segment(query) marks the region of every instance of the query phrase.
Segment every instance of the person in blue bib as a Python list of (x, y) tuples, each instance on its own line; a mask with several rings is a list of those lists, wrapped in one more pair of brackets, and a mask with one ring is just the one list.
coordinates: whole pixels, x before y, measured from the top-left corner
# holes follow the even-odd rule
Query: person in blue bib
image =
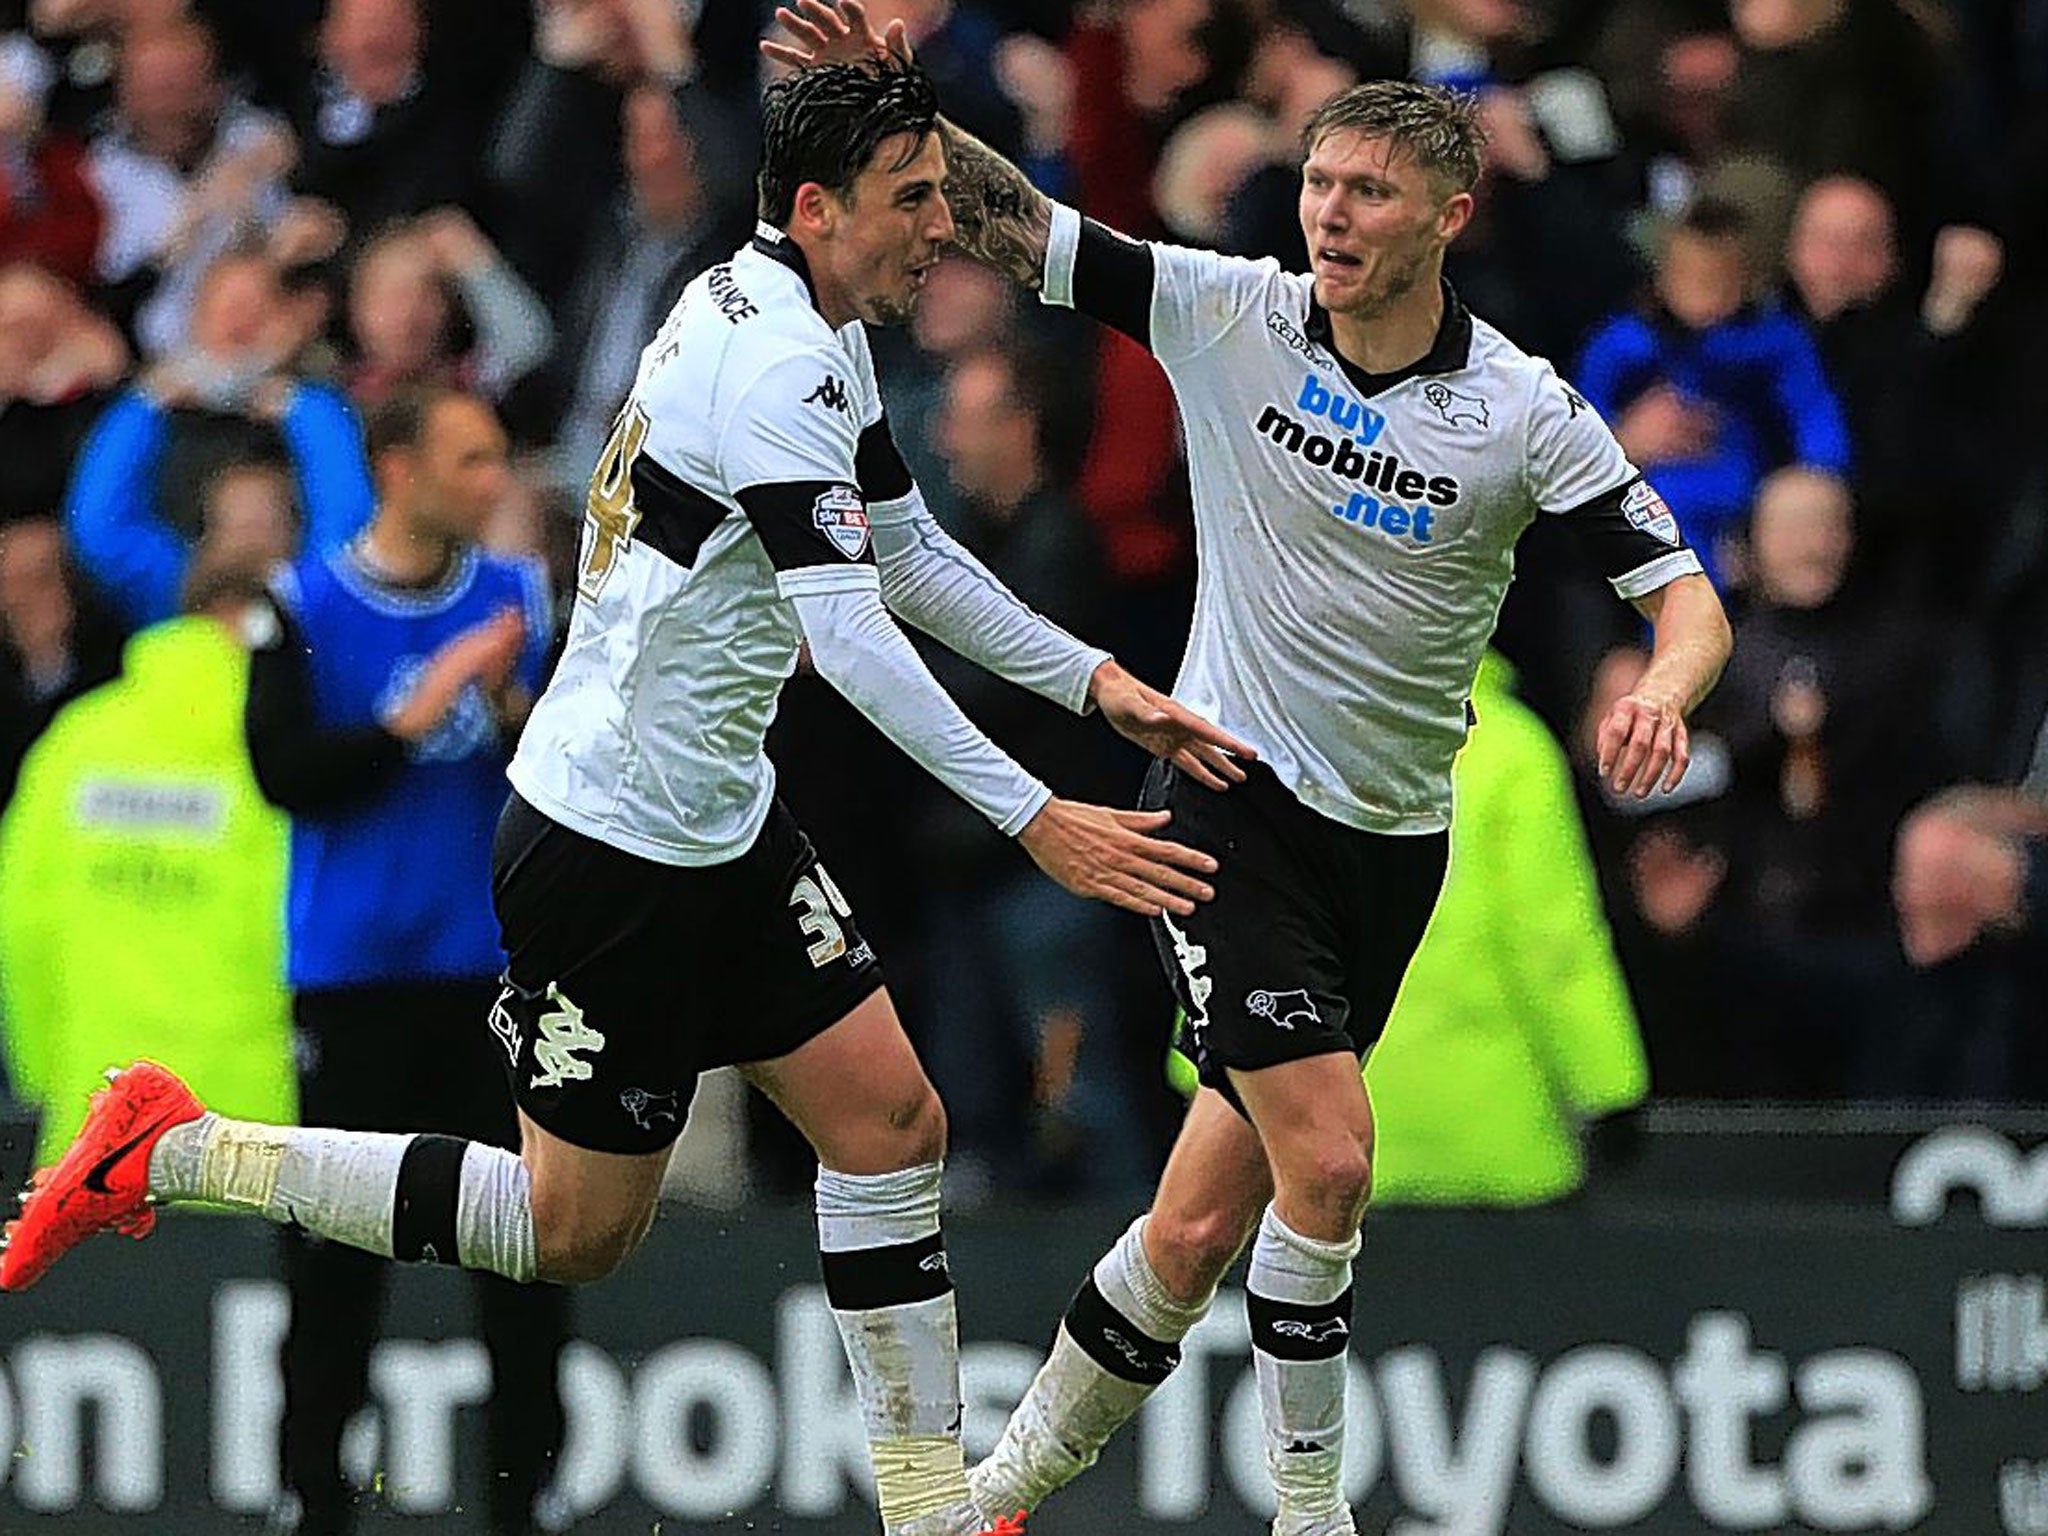
[[(307, 553), (274, 582), (270, 632), (254, 657), (246, 729), (259, 785), (291, 815), (288, 958), (305, 1123), (374, 1132), (420, 1127), (516, 1150), (516, 1117), (486, 1029), (504, 960), (489, 896), (492, 836), (505, 799), (504, 769), (528, 703), (541, 685), (551, 631), (545, 582), (537, 564), (486, 553), (475, 541), (507, 487), (506, 437), (487, 404), (451, 389), (405, 392), (372, 415), (366, 435), (379, 498), (372, 522), (340, 551)], [(341, 1428), (363, 1400), (369, 1347), (377, 1327), (385, 1268), (376, 1256), (285, 1230), (294, 1319), (284, 1347), (286, 1392), (283, 1450), (291, 1527), (306, 1536), (346, 1531), (354, 1498), (337, 1467)], [(477, 1298), (497, 1385), (489, 1406), (491, 1530), (499, 1536), (531, 1530), (533, 1504), (562, 1436), (555, 1365), (568, 1328), (566, 1292), (478, 1275)]]

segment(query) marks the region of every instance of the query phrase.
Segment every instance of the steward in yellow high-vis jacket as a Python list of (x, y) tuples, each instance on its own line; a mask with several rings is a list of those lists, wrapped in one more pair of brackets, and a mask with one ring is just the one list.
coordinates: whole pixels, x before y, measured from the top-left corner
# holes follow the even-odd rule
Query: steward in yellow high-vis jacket
[(1542, 721), (1514, 695), (1510, 664), (1489, 652), (1473, 689), (1478, 722), (1456, 762), (1450, 864), (1441, 898), (1366, 1072), (1377, 1124), (1373, 1185), (1374, 1204), (1528, 1205), (1570, 1194), (1586, 1177), (1580, 1130), (1587, 1122), (1639, 1104), (1649, 1089), (1647, 1068), (1632, 1002), (1615, 955), (1565, 754)]
[(51, 1160), (72, 1138), (105, 1068), (148, 1056), (171, 1066), (213, 1109), (230, 1116), (289, 1122), (296, 1112), (288, 995), (284, 983), (284, 903), (288, 832), (286, 818), (262, 799), (242, 735), (249, 657), (236, 625), (243, 607), (230, 592), (216, 595), (208, 610), (148, 628), (128, 643), (122, 676), (67, 705), (30, 753), (0, 829), (0, 1039), (16, 1093), (42, 1109), (39, 1162)]

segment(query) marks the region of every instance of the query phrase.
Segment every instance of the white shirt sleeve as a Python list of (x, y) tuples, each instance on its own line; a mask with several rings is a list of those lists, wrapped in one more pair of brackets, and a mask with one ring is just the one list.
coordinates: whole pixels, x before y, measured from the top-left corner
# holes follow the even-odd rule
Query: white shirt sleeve
[(1675, 519), (1653, 486), (1643, 479), (1599, 414), (1546, 363), (1542, 367), (1528, 419), (1528, 451), (1525, 462), (1529, 493), (1542, 513), (1566, 518), (1585, 538), (1592, 557), (1619, 596), (1632, 601), (1683, 576), (1703, 572), (1697, 554), (1685, 546)]
[(991, 821), (1004, 835), (1016, 836), (1052, 797), (1051, 791), (987, 738), (942, 688), (885, 609), (878, 592), (870, 591), (804, 591), (792, 598), (817, 671), (910, 756)]
[(973, 555), (938, 524), (914, 485), (907, 496), (869, 507), (884, 599), (891, 611), (990, 672), (1079, 713), (1087, 712), (1089, 681), (1110, 653), (1082, 642), (1026, 605)]
[(1600, 414), (1559, 376), (1548, 362), (1543, 362), (1527, 420), (1528, 450), (1525, 460), (1529, 494), (1540, 511), (1551, 513), (1568, 512), (1640, 476)]
[(1155, 267), (1152, 307), (1152, 350), (1162, 363), (1170, 365), (1191, 358), (1217, 341), (1248, 317), (1256, 318), (1281, 270), (1277, 261), (1266, 259), (1256, 261), (1194, 248), (1156, 243), (1152, 245)]
[[(818, 348), (783, 353), (735, 395), (719, 430), (716, 469), (720, 482), (747, 515), (777, 571), (778, 594), (788, 598), (807, 590), (875, 590), (877, 583), (866, 502), (858, 487), (856, 464), (861, 401), (844, 359)], [(660, 460), (662, 444), (650, 440), (649, 449)], [(657, 431), (665, 413), (653, 411)]]
[(1054, 202), (1040, 302), (1076, 309), (1135, 337), (1168, 367), (1197, 355), (1266, 303), (1282, 269), (1276, 261), (1237, 258), (1195, 248), (1133, 240), (1083, 217), (1071, 207)]

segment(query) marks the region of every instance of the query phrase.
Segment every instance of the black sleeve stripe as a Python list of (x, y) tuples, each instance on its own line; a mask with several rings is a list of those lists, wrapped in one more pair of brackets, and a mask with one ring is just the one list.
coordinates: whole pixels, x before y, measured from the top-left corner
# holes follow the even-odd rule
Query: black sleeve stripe
[(1688, 548), (1674, 527), (1671, 541), (1658, 536), (1633, 521), (1623, 509), (1623, 499), (1637, 486), (1645, 483), (1637, 476), (1590, 500), (1559, 515), (1587, 541), (1587, 548), (1600, 572), (1610, 580), (1618, 580), (1664, 557)]
[(778, 573), (822, 566), (874, 565), (865, 501), (858, 488), (844, 481), (794, 481), (759, 484), (738, 491), (735, 495)]
[(856, 455), (856, 478), (863, 493), (869, 502), (891, 502), (908, 495), (913, 488), (913, 479), (894, 442), (885, 414), (861, 433)]
[(1075, 308), (1108, 325), (1147, 347), (1151, 346), (1150, 320), (1154, 280), (1154, 257), (1150, 246), (1117, 234), (1093, 219), (1082, 219), (1072, 286)]
[(728, 514), (723, 505), (644, 453), (634, 459), (631, 471), (634, 505), (639, 515), (633, 538), (687, 570), (691, 567), (704, 541)]

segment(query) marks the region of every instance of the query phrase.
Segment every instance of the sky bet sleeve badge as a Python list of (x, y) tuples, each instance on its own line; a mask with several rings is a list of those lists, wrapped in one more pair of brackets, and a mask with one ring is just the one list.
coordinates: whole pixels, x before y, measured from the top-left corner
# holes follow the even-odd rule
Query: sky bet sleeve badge
[(832, 486), (814, 501), (814, 522), (818, 529), (850, 560), (858, 560), (866, 550), (870, 536), (869, 520), (861, 494), (853, 486)]
[(1674, 546), (1681, 542), (1675, 518), (1667, 504), (1651, 484), (1646, 481), (1639, 481), (1624, 494), (1620, 507), (1632, 526)]

